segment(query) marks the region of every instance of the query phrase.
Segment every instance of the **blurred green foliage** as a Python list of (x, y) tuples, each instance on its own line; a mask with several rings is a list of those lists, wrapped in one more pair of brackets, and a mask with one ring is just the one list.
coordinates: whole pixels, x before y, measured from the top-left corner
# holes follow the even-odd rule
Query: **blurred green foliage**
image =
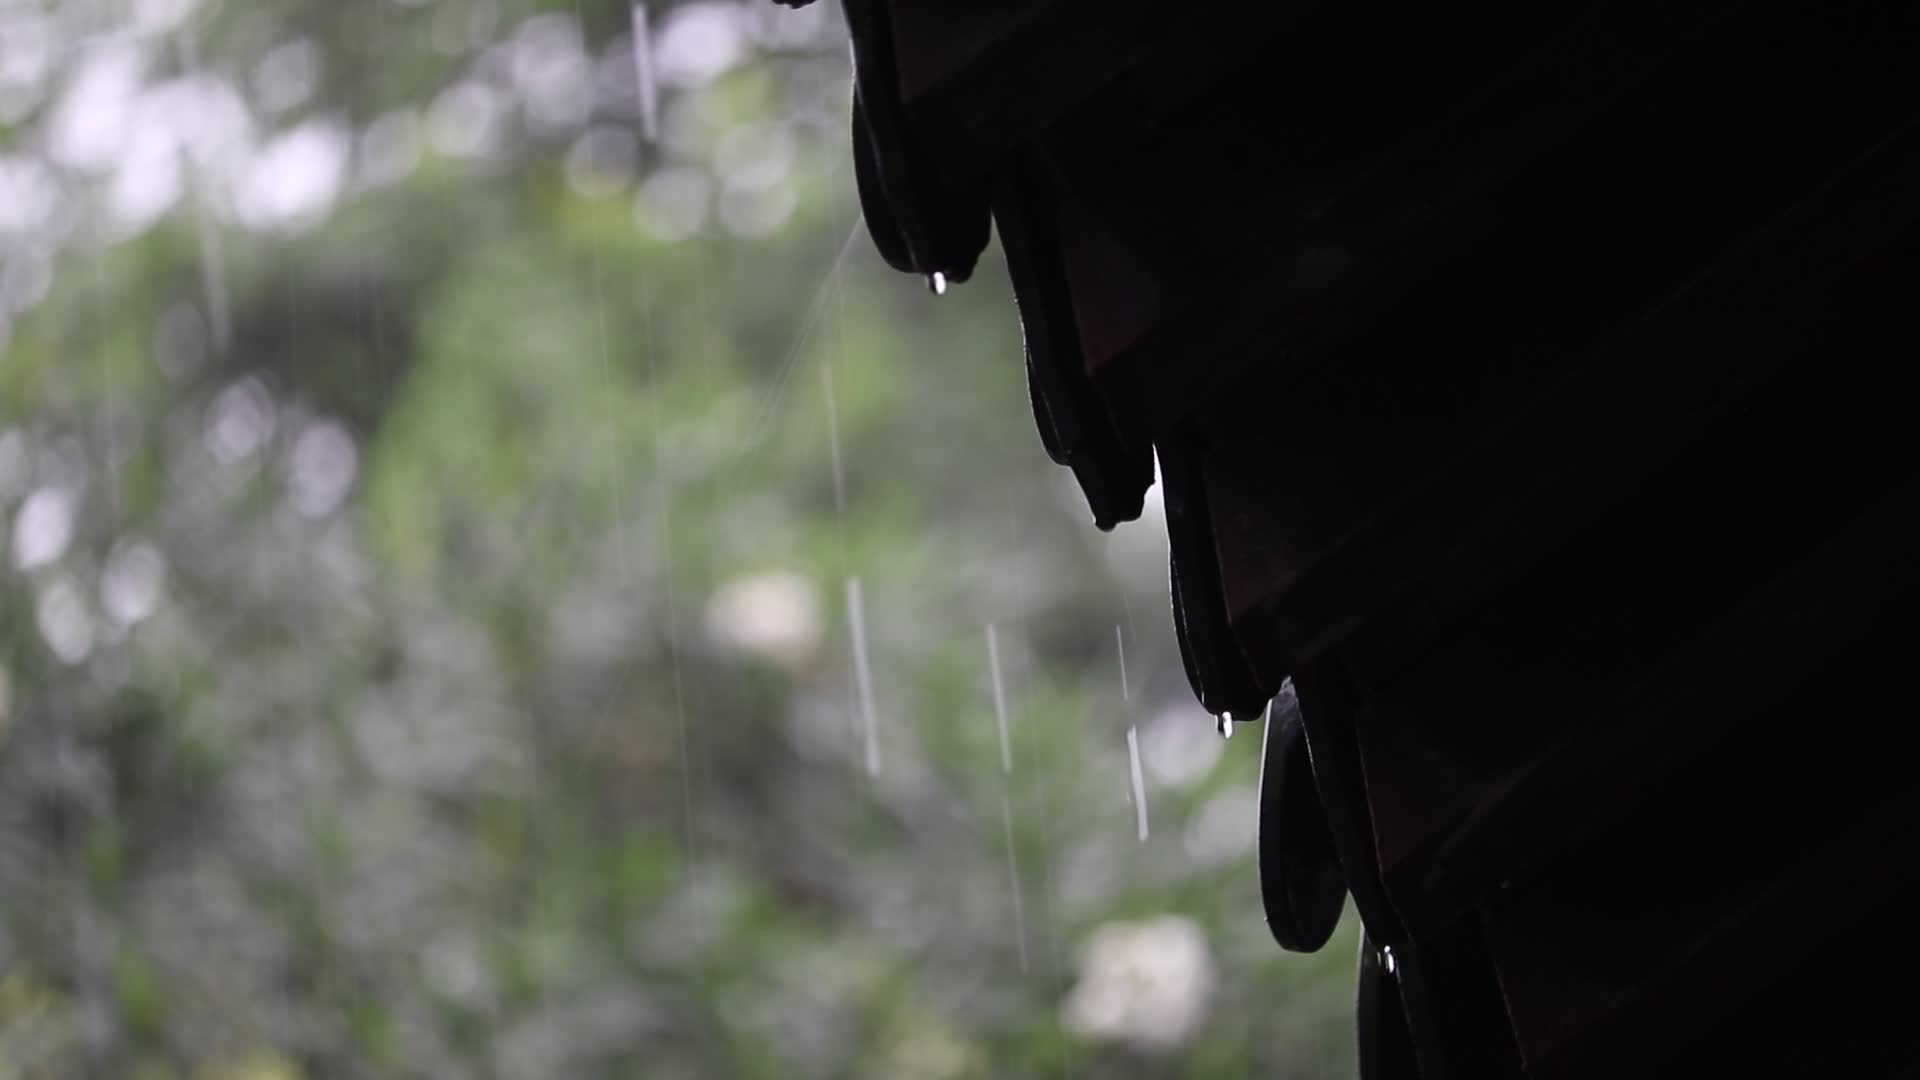
[[(653, 4), (648, 24), (660, 115), (650, 140), (626, 5), (498, 0), (0, 1), (0, 203), (0, 575), (0, 1077), (729, 1077), (1310, 1076), (1350, 1074), (1351, 927), (1313, 958), (1279, 953), (1261, 924), (1251, 851), (1257, 737), (1221, 745), (1188, 696), (1170, 640), (1157, 518), (1102, 536), (1038, 445), (1025, 398), (1015, 309), (995, 267), (941, 299), (880, 265), (859, 225), (844, 141), (845, 33), (825, 4), (796, 14), (767, 3)], [(1137, 839), (1126, 731), (1138, 726), (1152, 835)], [(849, 604), (858, 592), (873, 712), (863, 710)], [(1009, 769), (1003, 767), (987, 626), (1000, 653)]]

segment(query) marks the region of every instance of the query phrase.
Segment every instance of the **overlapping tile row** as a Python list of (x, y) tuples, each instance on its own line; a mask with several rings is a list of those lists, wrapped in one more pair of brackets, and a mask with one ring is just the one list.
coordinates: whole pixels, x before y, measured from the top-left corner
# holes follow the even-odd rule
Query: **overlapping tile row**
[(1365, 5), (1059, 0), (846, 0), (858, 79), (854, 140), (864, 211), (878, 246), (897, 269), (962, 283), (997, 228), (1019, 300), (1037, 428), (1052, 458), (1075, 472), (1100, 528), (1136, 517), (1158, 461), (1173, 551), (1173, 615), (1196, 694), (1209, 710), (1249, 719), (1274, 700), (1260, 848), (1270, 924), (1288, 948), (1319, 948), (1344, 886), (1367, 925), (1360, 1005), (1364, 1073), (1420, 1077), (1902, 1074), (1920, 1060), (1901, 1032), (1916, 998), (1906, 985), (1897, 917), (1920, 899), (1910, 871), (1920, 787), (1908, 782), (1920, 670), (1906, 644), (1920, 600), (1920, 439), (1908, 376), (1920, 339), (1920, 7), (1696, 3)]

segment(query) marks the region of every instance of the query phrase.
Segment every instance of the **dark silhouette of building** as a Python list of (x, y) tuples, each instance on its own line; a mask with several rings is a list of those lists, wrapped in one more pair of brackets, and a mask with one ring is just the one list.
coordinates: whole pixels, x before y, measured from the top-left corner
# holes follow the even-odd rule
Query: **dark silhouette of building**
[(866, 222), (887, 260), (940, 286), (964, 281), (996, 228), (1017, 290), (1036, 422), (1052, 458), (1073, 470), (1102, 529), (1136, 516), (1158, 460), (1168, 514), (1175, 620), (1194, 691), (1209, 710), (1246, 721), (1267, 712), (1260, 853), (1268, 922), (1289, 950), (1324, 946), (1348, 894), (1366, 925), (1357, 1005), (1365, 1077), (1896, 1076), (1918, 1067), (1904, 918), (1920, 895), (1910, 858), (1920, 796), (1912, 771), (1920, 672), (1908, 627), (1920, 602), (1920, 430), (1909, 373), (1920, 353), (1920, 5), (1879, 3), (1273, 4), (1232, 0), (845, 0), (855, 51), (854, 151)]

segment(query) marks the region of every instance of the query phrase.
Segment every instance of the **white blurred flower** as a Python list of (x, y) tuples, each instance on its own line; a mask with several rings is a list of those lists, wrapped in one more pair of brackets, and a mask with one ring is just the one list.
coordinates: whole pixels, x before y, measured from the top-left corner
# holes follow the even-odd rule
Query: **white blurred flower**
[(661, 82), (675, 87), (696, 88), (705, 85), (742, 62), (749, 52), (744, 15), (739, 5), (714, 0), (696, 0), (696, 2), (677, 5), (671, 10), (654, 42), (656, 68)]
[(718, 589), (707, 604), (706, 625), (709, 636), (720, 645), (791, 668), (803, 666), (815, 653), (824, 632), (818, 591), (808, 579), (789, 572), (773, 572), (730, 582)]
[(124, 38), (88, 50), (52, 112), (46, 137), (47, 152), (59, 164), (85, 171), (103, 171), (119, 160), (134, 126), (134, 117), (149, 60), (145, 49)]
[(242, 223), (256, 228), (299, 227), (313, 224), (332, 207), (343, 187), (353, 135), (345, 125), (333, 119), (308, 120), (270, 140), (262, 149), (233, 191), (235, 208)]
[(685, 167), (668, 167), (656, 171), (642, 186), (636, 198), (634, 211), (636, 223), (651, 236), (664, 242), (675, 242), (696, 234), (705, 224), (711, 201), (710, 181), (703, 171)]
[(69, 582), (62, 580), (53, 583), (40, 593), (36, 607), (37, 626), (50, 649), (62, 660), (75, 665), (85, 659), (95, 646), (95, 630), (93, 618), (86, 609), (79, 593)]
[[(107, 188), (107, 209), (121, 235), (134, 235), (151, 225), (176, 204), (185, 191), (186, 183), (180, 152), (180, 142), (171, 131), (161, 126), (143, 122), (135, 125), (124, 144)], [(136, 114), (144, 120), (154, 111), (143, 107)]]
[(56, 25), (52, 17), (16, 9), (8, 10), (6, 18), (0, 20), (0, 90), (26, 91), (18, 99), (37, 101), (37, 92), (53, 70), (55, 57)]
[(196, 168), (211, 176), (227, 176), (245, 169), (251, 162), (259, 141), (257, 125), (242, 89), (232, 82), (215, 74), (202, 72), (178, 77), (152, 89), (144, 98), (147, 112), (139, 122), (164, 129), (178, 139)]
[(1188, 853), (1198, 860), (1209, 863), (1232, 859), (1250, 852), (1257, 837), (1259, 811), (1257, 790), (1250, 785), (1237, 785), (1211, 798), (1189, 823), (1183, 841)]
[(1149, 778), (1159, 786), (1175, 788), (1184, 787), (1201, 780), (1213, 770), (1223, 752), (1223, 741), (1217, 734), (1214, 720), (1194, 705), (1169, 705), (1159, 711), (1140, 732), (1141, 756)]
[(510, 74), (516, 90), (524, 103), (530, 122), (538, 129), (547, 131), (568, 130), (586, 122), (592, 107), (591, 62), (585, 50), (583, 34), (577, 20), (570, 15), (544, 14), (531, 17), (517, 29), (510, 44)]
[(37, 228), (51, 217), (60, 200), (60, 188), (55, 174), (43, 163), (29, 157), (0, 155), (0, 232), (27, 232)]
[(464, 82), (455, 85), (438, 96), (428, 112), (427, 125), (429, 141), (436, 150), (447, 155), (465, 157), (488, 157), (498, 152), (505, 139), (506, 103), (500, 93), (487, 85), (476, 82)]
[(1116, 1041), (1151, 1050), (1175, 1046), (1190, 1038), (1202, 1020), (1216, 981), (1213, 963), (1202, 928), (1189, 918), (1168, 915), (1137, 922), (1111, 922), (1096, 929), (1083, 952), (1080, 980), (1062, 1005), (1062, 1022), (1074, 1033), (1097, 1041)]
[(321, 66), (320, 50), (310, 39), (301, 38), (275, 48), (264, 57), (253, 72), (254, 97), (270, 111), (282, 112), (296, 108), (309, 100), (318, 85)]
[(748, 7), (747, 32), (757, 44), (770, 49), (785, 49), (802, 48), (822, 41), (835, 30), (828, 4), (814, 4), (798, 9), (766, 4), (753, 4)]
[(589, 198), (607, 198), (624, 192), (631, 185), (637, 170), (639, 151), (637, 140), (629, 130), (611, 125), (599, 125), (589, 129), (575, 141), (565, 160), (565, 171), (569, 184), (576, 193)]
[(752, 190), (762, 190), (785, 184), (797, 156), (797, 147), (792, 133), (783, 125), (737, 124), (727, 129), (718, 139), (713, 151), (714, 168), (726, 180)]
[(342, 424), (328, 419), (311, 423), (296, 440), (288, 461), (289, 498), (296, 511), (309, 518), (318, 519), (332, 513), (343, 501), (351, 489), (357, 469), (357, 450), (351, 434)]
[(13, 538), (13, 561), (17, 569), (31, 570), (53, 562), (65, 553), (72, 539), (74, 528), (75, 498), (71, 492), (55, 487), (44, 487), (35, 491), (24, 500), (14, 521)]
[(100, 603), (103, 609), (123, 626), (130, 626), (150, 616), (159, 605), (165, 574), (165, 563), (158, 550), (149, 544), (135, 542), (119, 545), (110, 558), (99, 582)]
[(151, 33), (158, 33), (170, 30), (185, 22), (199, 5), (197, 0), (136, 0), (133, 6), (134, 21), (141, 30)]
[(719, 219), (730, 232), (747, 238), (763, 238), (771, 235), (785, 225), (797, 207), (797, 198), (791, 186), (781, 184), (765, 187), (754, 187), (729, 180), (723, 186), (719, 206)]
[(382, 115), (365, 128), (358, 145), (358, 165), (360, 182), (369, 186), (393, 183), (408, 176), (418, 164), (423, 140), (422, 123), (419, 116), (411, 110), (397, 110)]
[(209, 408), (206, 424), (206, 443), (211, 453), (223, 464), (236, 464), (260, 450), (271, 435), (275, 421), (273, 401), (265, 386), (257, 379), (245, 378), (224, 389)]

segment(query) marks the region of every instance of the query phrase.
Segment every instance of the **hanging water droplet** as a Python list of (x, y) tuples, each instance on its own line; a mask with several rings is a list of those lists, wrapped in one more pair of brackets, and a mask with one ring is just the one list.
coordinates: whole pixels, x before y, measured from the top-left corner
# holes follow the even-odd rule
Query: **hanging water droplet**
[(1230, 712), (1224, 712), (1217, 717), (1217, 730), (1222, 739), (1231, 739), (1235, 722)]
[(944, 295), (947, 289), (947, 278), (943, 273), (936, 271), (928, 276), (929, 287), (935, 296)]

